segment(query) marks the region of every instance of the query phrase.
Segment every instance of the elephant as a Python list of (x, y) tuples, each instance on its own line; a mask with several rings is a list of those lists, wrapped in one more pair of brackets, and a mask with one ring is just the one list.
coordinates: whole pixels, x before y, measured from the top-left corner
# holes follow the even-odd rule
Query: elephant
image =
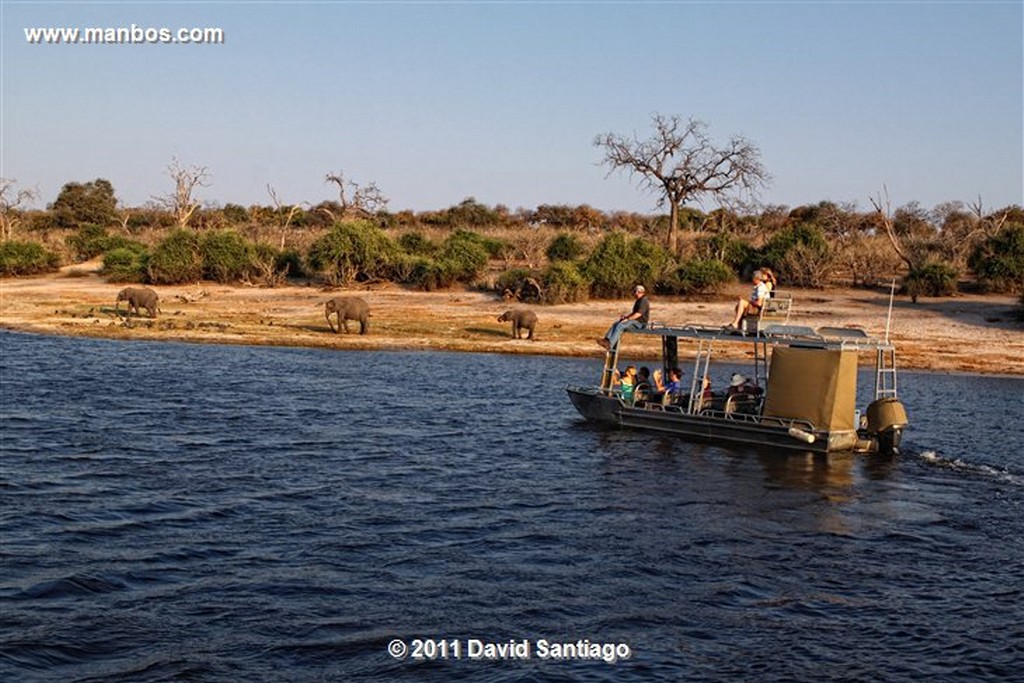
[(524, 329), (528, 331), (528, 339), (533, 340), (534, 336), (534, 329), (538, 319), (535, 313), (527, 309), (514, 309), (503, 312), (497, 319), (498, 322), (512, 322), (512, 337), (516, 339), (521, 339), (520, 331)]
[(119, 311), (119, 304), (122, 300), (128, 302), (127, 314), (129, 318), (134, 310), (136, 316), (140, 315), (140, 308), (145, 308), (150, 318), (155, 318), (159, 312), (159, 297), (157, 293), (151, 289), (147, 288), (140, 288), (128, 287), (123, 289), (118, 293), (115, 305), (115, 311)]
[[(345, 333), (349, 332), (347, 320), (357, 320), (360, 324), (360, 334), (366, 334), (369, 329), (370, 308), (364, 299), (353, 297), (337, 297), (325, 302), (325, 317), (333, 332), (340, 334), (343, 328)], [(335, 313), (338, 317), (338, 329), (335, 328), (331, 318)]]

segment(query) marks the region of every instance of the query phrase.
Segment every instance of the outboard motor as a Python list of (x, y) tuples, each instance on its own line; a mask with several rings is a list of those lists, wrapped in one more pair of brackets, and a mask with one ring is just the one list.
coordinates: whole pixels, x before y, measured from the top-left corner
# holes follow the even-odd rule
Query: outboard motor
[(903, 428), (909, 424), (904, 406), (897, 398), (880, 398), (868, 405), (867, 410), (867, 430), (869, 434), (877, 439), (880, 453), (887, 455), (898, 455)]

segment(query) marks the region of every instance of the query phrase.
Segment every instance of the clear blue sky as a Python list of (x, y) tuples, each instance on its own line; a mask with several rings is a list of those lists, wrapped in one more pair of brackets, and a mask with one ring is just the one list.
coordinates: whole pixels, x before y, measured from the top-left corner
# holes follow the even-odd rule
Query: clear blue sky
[[(946, 201), (982, 201), (987, 208), (1024, 203), (1022, 0), (947, 2), (109, 2), (22, 2), (2, 0), (2, 176), (39, 190), (42, 204), (52, 202), (65, 182), (107, 178), (125, 205), (138, 205), (170, 191), (169, 161), (209, 167), (213, 182), (198, 197), (213, 204), (269, 204), (268, 183), (286, 204), (337, 198), (323, 175), (340, 169), (360, 184), (375, 180), (395, 211), (446, 208), (470, 196), (487, 204), (532, 208), (545, 203), (590, 205), (603, 210), (653, 211), (657, 198), (638, 189), (626, 175), (608, 175), (593, 137), (604, 132), (647, 135), (653, 112), (702, 119), (717, 142), (739, 133), (757, 143), (773, 181), (760, 200), (792, 207), (821, 201), (854, 202), (864, 210), (886, 185), (894, 208), (915, 200), (927, 208)], [(25, 27), (145, 27), (220, 27), (227, 37), (223, 45), (31, 45), (25, 40)]]

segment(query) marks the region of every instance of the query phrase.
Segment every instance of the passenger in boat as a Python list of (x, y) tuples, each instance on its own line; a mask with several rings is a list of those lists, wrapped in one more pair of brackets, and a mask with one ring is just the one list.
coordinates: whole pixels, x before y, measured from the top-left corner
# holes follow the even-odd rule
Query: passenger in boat
[(620, 394), (623, 399), (627, 401), (632, 401), (634, 397), (634, 393), (637, 381), (637, 371), (635, 366), (629, 365), (622, 374), (616, 371), (613, 377), (613, 387), (618, 384)]
[(733, 330), (737, 329), (744, 315), (757, 315), (764, 304), (769, 295), (770, 287), (766, 284), (761, 270), (755, 270), (752, 276), (752, 280), (753, 288), (748, 298), (744, 299), (739, 299), (735, 308), (735, 315), (733, 320), (730, 324), (726, 326), (726, 329)]
[(681, 368), (674, 367), (668, 370), (668, 379), (664, 382), (664, 376), (661, 370), (656, 370), (654, 374), (654, 378), (656, 390), (661, 393), (676, 396), (681, 392)]
[(756, 396), (762, 394), (763, 390), (755, 384), (748, 378), (738, 373), (734, 373), (731, 378), (729, 388), (727, 391), (727, 396), (744, 395)]
[(634, 390), (634, 394), (637, 400), (646, 399), (650, 397), (653, 387), (650, 368), (643, 366), (637, 371), (636, 385)]
[(598, 340), (598, 344), (607, 350), (616, 344), (622, 333), (628, 329), (638, 329), (646, 325), (649, 319), (650, 305), (643, 285), (636, 285), (633, 291), (635, 300), (631, 312), (620, 317), (609, 329), (605, 336)]

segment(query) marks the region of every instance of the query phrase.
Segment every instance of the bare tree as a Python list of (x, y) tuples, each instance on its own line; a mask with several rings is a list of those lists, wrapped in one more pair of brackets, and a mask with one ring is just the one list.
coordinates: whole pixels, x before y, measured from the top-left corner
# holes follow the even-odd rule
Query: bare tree
[[(911, 272), (919, 270), (928, 262), (929, 258), (936, 249), (936, 236), (930, 223), (919, 219), (916, 202), (896, 211), (895, 216), (892, 212), (887, 189), (883, 185), (884, 202), (882, 197), (870, 199), (875, 212), (875, 219), (883, 228), (895, 253)], [(899, 225), (901, 210), (903, 226)]]
[(14, 188), (17, 182), (15, 179), (0, 178), (0, 238), (6, 241), (12, 239), (15, 228), (21, 219), (17, 214), (20, 207), (24, 204), (38, 199), (38, 191), (22, 189), (15, 192)]
[[(296, 214), (302, 211), (301, 205), (293, 205), (289, 207), (287, 215), (281, 228), (280, 247), (283, 251), (285, 247), (286, 235), (288, 227), (294, 218)], [(268, 183), (267, 189), (275, 209), (275, 215), (278, 219), (282, 214), (285, 207), (280, 201), (273, 187)]]
[(182, 167), (176, 157), (168, 167), (168, 174), (175, 183), (174, 193), (153, 198), (174, 215), (180, 228), (185, 228), (195, 211), (200, 205), (193, 195), (198, 187), (208, 187), (211, 175), (207, 167), (199, 166)]
[(724, 147), (717, 147), (707, 136), (705, 123), (691, 118), (685, 123), (676, 115), (669, 117), (654, 113), (652, 117), (654, 132), (650, 138), (626, 137), (609, 133), (595, 137), (594, 145), (605, 150), (603, 163), (610, 167), (609, 174), (620, 169), (628, 170), (630, 176), (639, 175), (641, 187), (660, 193), (659, 206), (668, 205), (670, 211), (667, 244), (673, 254), (677, 250), (678, 212), (685, 203), (703, 196), (724, 197), (734, 193), (754, 194), (768, 182), (770, 176), (760, 163), (760, 150), (743, 136), (733, 136)]
[(324, 182), (333, 183), (338, 187), (342, 218), (351, 216), (368, 217), (387, 208), (388, 200), (372, 180), (367, 186), (361, 186), (355, 182), (345, 178), (343, 170), (336, 173), (328, 173)]

